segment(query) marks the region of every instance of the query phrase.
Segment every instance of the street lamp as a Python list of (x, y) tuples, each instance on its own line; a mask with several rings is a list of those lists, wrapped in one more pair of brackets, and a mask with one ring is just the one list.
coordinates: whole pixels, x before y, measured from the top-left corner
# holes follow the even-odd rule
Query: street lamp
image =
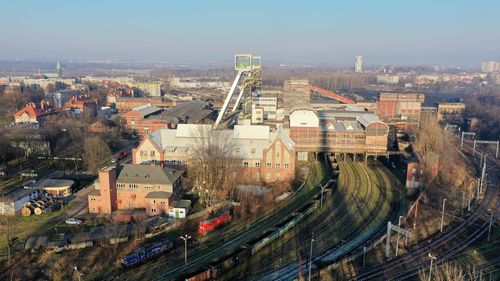
[(183, 235), (185, 236), (180, 236), (180, 239), (184, 240), (185, 244), (184, 242), (185, 246), (185, 264), (187, 264), (187, 243), (188, 239), (189, 239), (193, 238), (187, 234)]
[(313, 233), (311, 238), (310, 251), (309, 268), (309, 270), (308, 281), (311, 281), (312, 265), (312, 256), (313, 242), (315, 241), (313, 237), (314, 235), (314, 233)]
[(428, 255), (431, 260), (430, 264), (429, 275), (428, 281), (431, 281), (432, 271), (433, 260), (438, 259), (434, 256), (433, 256), (429, 253)]
[(490, 212), (491, 210), (490, 221), (489, 220), (488, 236), (487, 241), (489, 242), (491, 238), (491, 232), (492, 224), (493, 220), (494, 210), (489, 209)]
[(320, 205), (320, 209), (322, 209), (323, 201), (323, 191), (326, 186), (326, 183), (324, 186), (320, 183), (319, 185), (321, 189), (321, 198)]
[(74, 268), (77, 274), (78, 278), (79, 281), (81, 280), (79, 271), (78, 270), (76, 266), (74, 266)]
[(443, 199), (443, 203), (442, 212), (441, 221), (440, 232), (444, 231), (443, 230), (444, 218), (445, 204), (447, 200), (448, 199)]
[[(400, 230), (399, 228), (397, 235), (398, 233), (397, 238), (396, 252), (395, 255), (398, 256), (399, 242), (400, 238), (400, 234), (399, 230)], [(401, 228), (401, 220), (403, 217), (404, 216), (399, 216), (399, 218), (398, 227)]]

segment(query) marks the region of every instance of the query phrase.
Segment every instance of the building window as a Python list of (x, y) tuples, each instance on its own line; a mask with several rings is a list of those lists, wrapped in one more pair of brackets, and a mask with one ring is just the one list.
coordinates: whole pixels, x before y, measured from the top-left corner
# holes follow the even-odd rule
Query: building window
[(280, 157), (280, 153), (278, 151), (276, 154), (276, 157)]
[(256, 149), (254, 148), (252, 148), (251, 151), (251, 153), (256, 153)]
[(256, 162), (255, 165), (256, 168), (260, 168), (260, 162)]
[(289, 163), (285, 163), (284, 166), (285, 168), (289, 168)]
[(153, 208), (154, 209), (151, 209), (152, 214), (153, 213), (156, 213), (157, 211), (157, 210)]
[(272, 168), (272, 163), (267, 163), (267, 168)]
[(150, 151), (150, 156), (153, 156), (151, 157), (155, 156), (155, 151), (151, 150), (153, 151)]
[(240, 151), (240, 149), (239, 148), (235, 148), (235, 153), (239, 153)]
[(244, 167), (248, 167), (249, 163), (248, 162), (244, 162), (243, 165)]
[(281, 164), (279, 163), (275, 163), (275, 168), (281, 168)]

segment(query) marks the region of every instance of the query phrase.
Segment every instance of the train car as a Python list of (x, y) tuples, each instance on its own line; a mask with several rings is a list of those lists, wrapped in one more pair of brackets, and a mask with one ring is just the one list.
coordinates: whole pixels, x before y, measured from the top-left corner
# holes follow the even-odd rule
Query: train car
[(240, 264), (241, 260), (245, 260), (249, 255), (249, 249), (245, 246), (241, 246), (241, 247), (230, 253), (214, 260), (208, 264), (211, 270), (211, 278), (216, 278), (220, 274), (225, 271), (231, 268)]
[(226, 224), (230, 222), (232, 218), (230, 213), (229, 211), (225, 211), (223, 212), (218, 214), (206, 220), (200, 221), (199, 224), (198, 234), (203, 235), (207, 234), (207, 233), (212, 231), (218, 227)]
[(304, 217), (310, 214), (315, 210), (317, 209), (319, 205), (319, 201), (317, 200), (312, 200), (312, 201), (298, 210), (298, 213), (302, 213), (304, 216)]
[(179, 276), (173, 279), (173, 280), (178, 281), (204, 281), (211, 280), (212, 278), (212, 272), (211, 268), (205, 266), (201, 268), (193, 272), (193, 271), (182, 274)]
[(172, 242), (168, 240), (156, 243), (148, 246), (141, 250), (135, 252), (126, 256), (121, 259), (122, 264), (126, 267), (130, 267), (136, 264), (152, 258), (158, 255), (163, 252), (165, 252), (173, 248)]

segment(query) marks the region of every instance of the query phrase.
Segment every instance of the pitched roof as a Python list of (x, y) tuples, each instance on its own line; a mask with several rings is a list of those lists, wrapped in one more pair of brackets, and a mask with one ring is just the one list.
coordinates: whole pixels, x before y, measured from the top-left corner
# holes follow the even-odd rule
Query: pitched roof
[[(253, 125), (249, 126), (235, 126), (235, 130), (217, 130), (216, 132), (227, 135), (230, 139), (227, 143), (234, 147), (234, 155), (246, 159), (263, 159), (263, 151), (273, 144), (276, 139), (280, 139), (288, 150), (294, 149), (295, 144), (291, 138), (287, 134), (281, 126), (276, 131), (271, 132), (269, 126), (260, 126)], [(150, 139), (159, 147), (165, 150), (165, 154), (171, 157), (176, 156), (186, 156), (190, 154), (192, 148), (197, 146), (201, 135), (208, 137), (212, 132), (211, 125), (182, 124), (176, 129), (161, 129), (150, 134)]]
[(160, 198), (167, 199), (171, 197), (172, 195), (172, 193), (170, 192), (160, 191), (156, 191), (154, 192), (150, 192), (144, 197), (147, 198)]
[(145, 106), (140, 106), (133, 109), (133, 111), (136, 111), (140, 113), (144, 117), (146, 117), (152, 114), (159, 113), (163, 110), (162, 108), (149, 104)]
[(142, 165), (128, 164), (124, 164), (117, 178), (117, 182), (122, 183), (152, 184), (172, 184), (180, 178), (182, 174), (182, 171), (177, 170), (165, 167), (157, 166)]

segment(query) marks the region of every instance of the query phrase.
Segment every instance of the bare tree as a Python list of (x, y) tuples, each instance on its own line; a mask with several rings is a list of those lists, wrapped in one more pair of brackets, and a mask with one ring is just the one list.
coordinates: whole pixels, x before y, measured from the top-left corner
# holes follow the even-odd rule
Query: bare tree
[(195, 143), (191, 146), (190, 163), (188, 170), (188, 175), (194, 186), (194, 188), (200, 192), (200, 200), (206, 207), (211, 206), (230, 197), (234, 191), (234, 186), (239, 175), (241, 161), (237, 153), (235, 153), (235, 144), (231, 136), (231, 132), (227, 130), (210, 130), (208, 126), (200, 126), (197, 134)]
[[(471, 269), (465, 269), (455, 263), (453, 264), (449, 262), (446, 262), (442, 264), (433, 267), (431, 275), (433, 281), (459, 281), (472, 280), (470, 281), (480, 280), (480, 274), (477, 270)], [(421, 269), (419, 272), (419, 280), (424, 281), (429, 280), (429, 276), (430, 272), (426, 269)]]
[(97, 173), (98, 169), (108, 161), (110, 160), (111, 156), (111, 152), (107, 144), (98, 136), (88, 138), (84, 140), (84, 160), (86, 163), (88, 170), (94, 173)]
[(433, 169), (436, 169), (436, 166), (443, 154), (446, 138), (443, 130), (434, 117), (423, 117), (420, 126), (413, 133), (415, 140), (412, 145), (412, 147), (420, 162), (423, 168), (424, 173), (423, 176), (423, 180), (424, 184), (429, 184), (433, 179)]
[[(125, 226), (120, 223), (116, 218), (111, 215), (108, 216), (104, 224), (106, 232), (110, 235), (110, 239), (113, 238), (118, 240), (120, 238), (125, 234), (126, 230)], [(116, 253), (118, 243), (117, 240), (114, 246), (114, 253)]]
[(147, 227), (148, 219), (145, 213), (146, 212), (139, 212), (135, 214), (134, 214), (133, 218), (136, 225), (135, 226), (136, 234), (136, 238), (143, 238), (145, 233), (146, 233)]

